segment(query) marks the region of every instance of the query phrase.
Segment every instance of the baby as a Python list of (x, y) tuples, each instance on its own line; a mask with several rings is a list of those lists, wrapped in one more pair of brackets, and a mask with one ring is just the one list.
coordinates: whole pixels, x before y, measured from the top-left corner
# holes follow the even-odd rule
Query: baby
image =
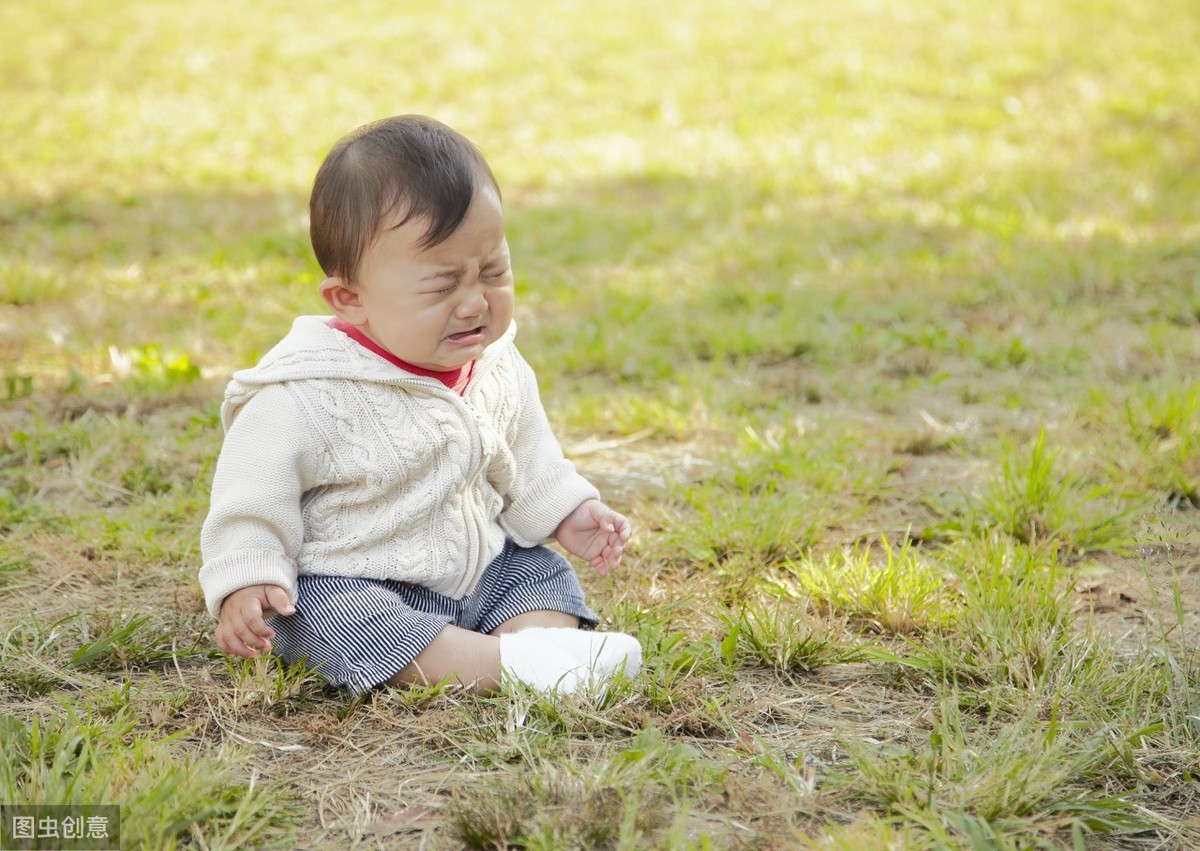
[(200, 580), (210, 612), (220, 620), (214, 638), (222, 651), (242, 657), (273, 651), (289, 663), (301, 659), (331, 682), (360, 694), (377, 686), (454, 681), (487, 693), (509, 677), (539, 690), (568, 692), (640, 669), (641, 645), (629, 634), (595, 632), (598, 621), (569, 562), (543, 544), (551, 539), (604, 574), (617, 566), (632, 532), (627, 519), (600, 501), (598, 492), (564, 457), (539, 399), (535, 375), (514, 344), (514, 285), (499, 188), (480, 152), (464, 136), (429, 118), (403, 115), (364, 126), (336, 143), (317, 173), (310, 201), (311, 241), (326, 277), (319, 289), (333, 316), (297, 318), (290, 333), (254, 367), (234, 374), (221, 409), (225, 440), (216, 466), (210, 510), (202, 531)]

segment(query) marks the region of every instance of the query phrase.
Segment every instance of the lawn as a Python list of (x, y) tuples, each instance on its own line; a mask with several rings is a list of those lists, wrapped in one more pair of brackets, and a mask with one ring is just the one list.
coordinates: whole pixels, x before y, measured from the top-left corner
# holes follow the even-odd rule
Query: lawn
[[(151, 848), (1200, 848), (1200, 104), (1200, 8), (1191, 0), (1120, 4), (1091, 0), (723, 2), (465, 4), (46, 0), (6, 6), (0, 45), (0, 803), (121, 804), (124, 846)], [(353, 126), (401, 111), (435, 115), (479, 143), (502, 185), (517, 278), (519, 339), (568, 455), (635, 524), (635, 542), (618, 574), (579, 573), (606, 627), (636, 633), (647, 652), (642, 674), (603, 693), (556, 700), (516, 690), (481, 699), (446, 686), (384, 691), (356, 701), (298, 669), (218, 654), (197, 582), (199, 532), (221, 435), (217, 408), (227, 376), (269, 349), (297, 314), (324, 312), (307, 237), (307, 189), (326, 149)]]

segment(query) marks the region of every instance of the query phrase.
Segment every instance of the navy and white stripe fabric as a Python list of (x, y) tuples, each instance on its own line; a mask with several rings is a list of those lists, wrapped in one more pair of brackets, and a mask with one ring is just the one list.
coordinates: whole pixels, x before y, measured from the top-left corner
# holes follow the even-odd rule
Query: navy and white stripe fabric
[(502, 553), (489, 564), (472, 593), (458, 601), (420, 586), (392, 581), (332, 576), (304, 575), (298, 576), (298, 595), (293, 616), (271, 616), (267, 621), (275, 632), (273, 651), (289, 664), (307, 658), (307, 664), (334, 685), (345, 686), (357, 695), (384, 683), (414, 660), (447, 624), (487, 634), (517, 615), (536, 610), (558, 611), (578, 617), (584, 629), (595, 629), (600, 618), (588, 607), (576, 573), (564, 557), (545, 547), (523, 548), (508, 540)]

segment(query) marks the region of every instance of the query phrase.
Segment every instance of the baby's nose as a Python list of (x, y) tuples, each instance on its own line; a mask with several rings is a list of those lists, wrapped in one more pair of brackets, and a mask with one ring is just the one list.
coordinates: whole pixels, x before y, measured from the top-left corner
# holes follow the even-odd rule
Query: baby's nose
[(487, 302), (481, 289), (472, 287), (470, 292), (466, 294), (462, 301), (459, 304), (456, 312), (459, 317), (471, 317), (480, 315), (487, 310)]

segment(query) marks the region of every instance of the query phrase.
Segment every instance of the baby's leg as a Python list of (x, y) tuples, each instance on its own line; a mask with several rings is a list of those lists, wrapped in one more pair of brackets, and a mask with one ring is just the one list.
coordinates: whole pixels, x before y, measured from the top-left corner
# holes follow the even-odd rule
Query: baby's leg
[[(412, 665), (399, 673), (393, 683), (428, 682), (450, 677), (485, 692), (502, 680), (515, 680), (540, 690), (572, 693), (594, 681), (622, 671), (633, 677), (640, 663), (640, 647), (632, 636), (592, 632), (599, 619), (587, 606), (576, 574), (564, 557), (544, 547), (520, 548), (509, 541), (502, 553), (488, 567), (472, 592), (465, 598), (454, 628), (447, 627), (416, 659)], [(481, 642), (490, 640), (498, 643), (498, 652)], [(463, 630), (471, 630), (475, 636), (460, 636)], [(471, 667), (483, 658), (486, 665)]]
[[(289, 664), (302, 659), (336, 685), (343, 685), (360, 694), (380, 684), (399, 685), (453, 681), (481, 693), (499, 689), (502, 667), (507, 675), (536, 688), (570, 693), (579, 687), (581, 662), (562, 650), (542, 642), (531, 642), (508, 633), (489, 635), (474, 622), (455, 626), (464, 604), (423, 588), (357, 578), (318, 576), (300, 576), (296, 614), (270, 618), (276, 633), (276, 650)], [(575, 617), (546, 612), (550, 623), (576, 625)], [(524, 623), (517, 621), (512, 627), (546, 623), (530, 611)], [(516, 621), (518, 615), (511, 611), (509, 619)]]
[(388, 685), (426, 684), (446, 680), (455, 681), (480, 693), (488, 693), (498, 689), (502, 678), (502, 668), (512, 677), (534, 688), (565, 693), (574, 692), (582, 685), (585, 671), (576, 657), (540, 640), (529, 641), (530, 633), (519, 639), (513, 629), (499, 635), (485, 635), (448, 624), (437, 636), (410, 664), (388, 680)]
[(451, 679), (482, 693), (497, 690), (500, 682), (500, 643), (498, 638), (448, 624), (412, 662), (387, 681), (387, 685), (429, 684)]
[(503, 623), (488, 635), (448, 625), (413, 661), (388, 681), (391, 686), (434, 683), (450, 678), (483, 694), (499, 688), (501, 675), (499, 635), (533, 627), (557, 627), (578, 628), (580, 622), (577, 617), (554, 611), (540, 610), (520, 614)]
[(554, 627), (578, 629), (581, 621), (578, 617), (561, 612), (549, 610), (536, 610), (520, 614), (505, 621), (493, 630), (492, 634), (497, 635), (509, 632), (515, 632), (532, 627)]

